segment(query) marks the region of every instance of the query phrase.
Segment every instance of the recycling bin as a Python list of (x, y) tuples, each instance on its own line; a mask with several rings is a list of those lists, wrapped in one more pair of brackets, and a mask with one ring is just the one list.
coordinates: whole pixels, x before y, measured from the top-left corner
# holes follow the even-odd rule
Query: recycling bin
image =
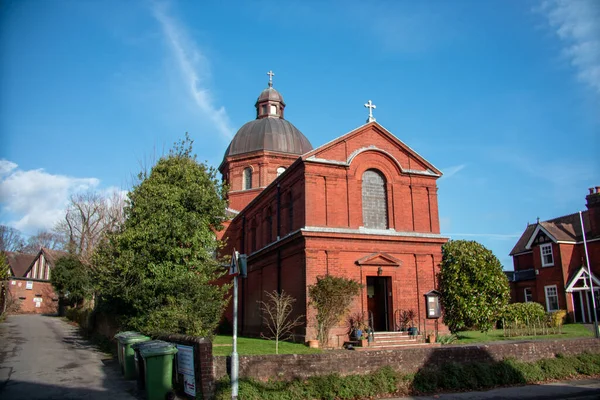
[(165, 345), (142, 347), (139, 351), (144, 363), (147, 400), (164, 400), (166, 396), (172, 389), (172, 381), (173, 361), (174, 357), (178, 350), (173, 344), (165, 343)]
[(134, 351), (134, 355), (135, 365), (137, 380), (138, 389), (143, 390), (145, 389), (145, 372), (144, 363), (140, 353), (140, 348), (159, 347), (164, 346), (170, 344), (166, 342), (161, 340), (150, 340), (147, 341), (135, 343), (131, 346)]
[(122, 348), (120, 338), (123, 337), (134, 335), (142, 335), (138, 332), (132, 331), (123, 331), (125, 332), (120, 332), (116, 334), (115, 334), (114, 338), (117, 340), (117, 344), (118, 348), (117, 352), (119, 364), (122, 374), (123, 372), (123, 367)]
[(122, 372), (126, 380), (127, 379), (136, 379), (136, 373), (134, 356), (134, 352), (131, 347), (133, 344), (150, 340), (149, 336), (145, 336), (138, 333), (127, 335), (121, 335), (118, 339), (120, 344), (122, 364)]

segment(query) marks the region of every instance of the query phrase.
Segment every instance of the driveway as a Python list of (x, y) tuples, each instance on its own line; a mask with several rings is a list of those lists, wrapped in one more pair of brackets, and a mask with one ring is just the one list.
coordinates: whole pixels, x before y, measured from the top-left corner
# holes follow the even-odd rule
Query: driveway
[(6, 321), (0, 324), (0, 398), (4, 400), (37, 399), (61, 399), (65, 400), (90, 399), (136, 400), (135, 382), (125, 381), (120, 374), (117, 361), (110, 356), (99, 351), (79, 335), (77, 328), (70, 325), (58, 317), (35, 315), (9, 315)]

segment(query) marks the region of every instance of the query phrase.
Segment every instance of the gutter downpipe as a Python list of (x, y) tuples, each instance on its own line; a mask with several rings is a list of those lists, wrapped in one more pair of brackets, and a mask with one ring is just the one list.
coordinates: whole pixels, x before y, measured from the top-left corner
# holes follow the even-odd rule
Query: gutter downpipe
[(594, 330), (596, 338), (600, 338), (600, 333), (598, 330), (598, 324), (596, 303), (595, 299), (593, 283), (591, 268), (590, 267), (588, 251), (584, 225), (581, 211), (579, 211), (579, 214), (582, 231), (583, 237), (584, 248), (586, 259), (586, 263), (589, 279), (589, 283), (592, 296), (592, 302), (594, 322)]

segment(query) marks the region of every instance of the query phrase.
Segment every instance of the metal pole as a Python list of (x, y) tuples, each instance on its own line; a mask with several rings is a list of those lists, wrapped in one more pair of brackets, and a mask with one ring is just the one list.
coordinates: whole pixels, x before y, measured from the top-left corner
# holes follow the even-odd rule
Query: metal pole
[(594, 330), (596, 338), (600, 338), (600, 334), (598, 330), (598, 325), (596, 305), (592, 275), (590, 267), (589, 258), (586, 239), (585, 230), (581, 211), (579, 211), (580, 220), (583, 237), (584, 248), (587, 268), (589, 279), (589, 284), (591, 292), (593, 312), (594, 324)]
[(238, 275), (234, 275), (233, 282), (234, 282), (233, 291), (233, 349), (231, 357), (231, 380), (232, 396), (232, 400), (237, 400), (238, 394), (238, 380), (239, 360), (237, 350), (237, 324), (238, 302)]

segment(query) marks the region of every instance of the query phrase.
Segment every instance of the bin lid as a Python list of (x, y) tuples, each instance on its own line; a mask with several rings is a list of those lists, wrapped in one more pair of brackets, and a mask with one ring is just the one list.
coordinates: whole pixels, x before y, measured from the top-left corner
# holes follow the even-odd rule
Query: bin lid
[(137, 334), (138, 335), (124, 336), (118, 338), (121, 344), (130, 344), (140, 342), (149, 341), (150, 337), (139, 334)]
[(164, 341), (165, 345), (156, 346), (142, 347), (139, 351), (143, 358), (147, 358), (166, 355), (171, 355), (176, 354), (178, 350), (173, 344)]
[(131, 347), (135, 350), (148, 347), (160, 347), (165, 345), (166, 344), (168, 345), (169, 343), (162, 340), (151, 340), (147, 341), (139, 342), (133, 344)]
[(115, 334), (114, 337), (115, 339), (119, 339), (121, 337), (125, 336), (138, 335), (142, 335), (138, 332), (134, 331), (125, 331)]

